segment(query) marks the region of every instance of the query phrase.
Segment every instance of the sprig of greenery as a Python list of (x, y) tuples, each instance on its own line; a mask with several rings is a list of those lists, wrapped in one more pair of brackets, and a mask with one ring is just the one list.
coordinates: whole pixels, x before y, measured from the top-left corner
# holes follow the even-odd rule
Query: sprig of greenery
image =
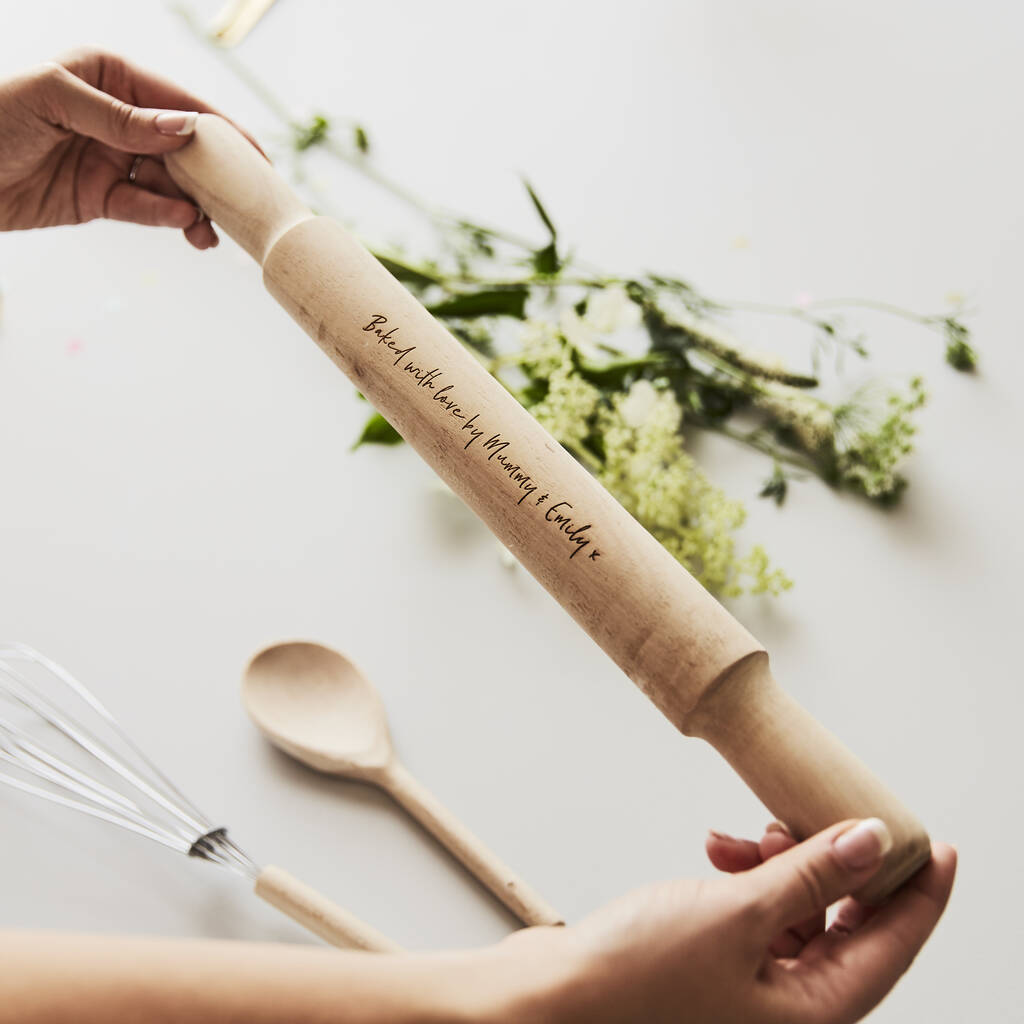
[[(810, 475), (884, 506), (897, 502), (907, 484), (899, 469), (912, 447), (913, 415), (926, 400), (922, 381), (914, 377), (907, 391), (868, 386), (833, 404), (821, 397), (822, 358), (869, 357), (866, 335), (847, 321), (850, 312), (860, 308), (905, 320), (934, 333), (945, 342), (945, 361), (962, 372), (978, 365), (962, 307), (929, 316), (887, 303), (855, 298), (774, 306), (708, 297), (682, 277), (651, 273), (624, 277), (590, 267), (564, 249), (554, 220), (531, 183), (523, 183), (545, 237), (540, 243), (431, 204), (373, 166), (370, 135), (361, 123), (319, 113), (304, 119), (294, 117), (262, 80), (228, 51), (214, 47), (218, 55), (283, 125), (282, 145), (299, 162), (315, 149), (329, 154), (415, 210), (432, 228), (436, 245), (428, 258), (416, 258), (398, 249), (370, 245), (380, 262), (427, 306), (548, 429), (697, 577), (716, 593), (779, 592), (791, 584), (759, 548), (738, 556), (734, 536), (746, 513), (712, 485), (682, 445), (686, 427), (717, 432), (768, 456), (773, 466), (759, 493), (782, 505), (792, 480)], [(788, 318), (811, 334), (811, 373), (794, 369), (739, 342), (723, 324), (735, 312)], [(355, 445), (400, 443), (401, 438), (380, 414), (372, 413)], [(188, 9), (176, 6), (199, 37), (209, 42)], [(316, 206), (329, 211), (331, 197), (319, 192)]]

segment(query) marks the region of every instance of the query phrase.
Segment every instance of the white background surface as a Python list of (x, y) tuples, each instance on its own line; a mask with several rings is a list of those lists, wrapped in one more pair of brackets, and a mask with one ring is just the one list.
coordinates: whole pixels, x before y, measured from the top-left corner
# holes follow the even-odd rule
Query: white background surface
[[(982, 371), (972, 380), (944, 367), (938, 340), (908, 325), (868, 318), (878, 369), (925, 372), (931, 394), (903, 508), (888, 515), (811, 482), (795, 488), (782, 511), (753, 497), (765, 464), (728, 444), (701, 441), (699, 451), (718, 483), (750, 504), (747, 538), (762, 542), (798, 583), (784, 599), (737, 601), (734, 609), (772, 650), (778, 677), (962, 854), (950, 911), (911, 972), (871, 1020), (1019, 1020), (1020, 803), (1021, 415), (1024, 250), (1021, 15), (1005, 3), (714, 3), (322, 4), (285, 0), (239, 52), (291, 106), (359, 117), (369, 128), (383, 166), (437, 200), (526, 233), (537, 228), (516, 176), (528, 171), (562, 230), (589, 260), (628, 272), (652, 267), (690, 277), (712, 293), (769, 301), (852, 292), (936, 312), (953, 289), (970, 296)], [(767, 816), (714, 751), (679, 736), (527, 575), (502, 569), (486, 532), (431, 491), (431, 473), (408, 451), (346, 453), (365, 412), (349, 385), (261, 290), (257, 271), (231, 243), (199, 255), (172, 232), (99, 224), (0, 237), (5, 313), (0, 329), (0, 635), (39, 646), (95, 688), (163, 767), (258, 860), (285, 865), (410, 947), (486, 944), (513, 922), (381, 794), (310, 774), (267, 749), (241, 712), (238, 679), (248, 656), (272, 640), (305, 635), (346, 649), (380, 687), (406, 764), (572, 920), (638, 882), (706, 871), (701, 844), (708, 826), (754, 835)], [(0, 923), (12, 926), (301, 940), (306, 936), (216, 870), (6, 792), (0, 793)], [(22, 4), (0, 38), (0, 73), (12, 72), (78, 43), (98, 43), (180, 80), (267, 139), (277, 130), (249, 94), (158, 4)], [(383, 223), (366, 189), (325, 165), (332, 192), (367, 228)], [(770, 346), (790, 329), (760, 322), (747, 338)]]

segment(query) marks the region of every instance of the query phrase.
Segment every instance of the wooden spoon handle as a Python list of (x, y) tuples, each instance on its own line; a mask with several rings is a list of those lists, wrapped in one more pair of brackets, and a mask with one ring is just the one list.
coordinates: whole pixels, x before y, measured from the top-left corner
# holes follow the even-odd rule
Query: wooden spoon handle
[(336, 947), (376, 952), (399, 952), (401, 947), (280, 867), (268, 866), (259, 874), (254, 889), (256, 894), (310, 931)]
[(400, 764), (394, 763), (379, 781), (381, 785), (474, 876), (527, 925), (561, 925), (565, 920), (547, 902), (521, 879), (475, 836), (420, 783)]
[[(904, 880), (907, 866), (917, 863), (928, 840), (918, 823), (853, 757), (791, 701), (778, 698), (774, 688), (760, 701), (752, 684), (736, 689), (752, 701), (724, 700), (733, 671), (764, 648), (581, 466), (382, 265), (337, 222), (312, 216), (277, 173), (230, 124), (212, 115), (200, 114), (192, 141), (164, 159), (173, 179), (262, 264), (265, 287), (357, 387), (672, 722), (686, 733), (701, 730), (732, 762), (759, 796), (778, 805), (781, 792), (801, 831), (818, 831), (843, 817), (851, 807), (845, 793), (861, 793), (863, 811), (885, 817), (899, 844), (875, 882), (881, 892)], [(756, 728), (759, 714), (767, 714), (777, 742), (746, 745), (731, 740)]]

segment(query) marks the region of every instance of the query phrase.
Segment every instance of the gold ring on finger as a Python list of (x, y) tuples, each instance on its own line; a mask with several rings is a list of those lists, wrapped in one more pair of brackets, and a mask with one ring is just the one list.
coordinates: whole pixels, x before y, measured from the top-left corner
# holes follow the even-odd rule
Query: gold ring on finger
[(135, 184), (138, 173), (142, 162), (145, 158), (143, 155), (136, 155), (131, 166), (127, 179), (130, 184)]

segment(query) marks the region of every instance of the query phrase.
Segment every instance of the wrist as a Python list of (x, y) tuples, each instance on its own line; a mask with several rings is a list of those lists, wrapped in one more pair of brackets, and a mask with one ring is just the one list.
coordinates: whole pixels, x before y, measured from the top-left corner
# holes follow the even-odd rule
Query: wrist
[(576, 1019), (571, 1010), (571, 994), (577, 987), (582, 973), (579, 955), (565, 927), (534, 927), (515, 933), (496, 945), (469, 955), (472, 961), (466, 965), (468, 982), (462, 990), (464, 1000), (460, 1008), (463, 1015), (456, 1019), (483, 1024), (521, 1024), (524, 1020), (536, 1024), (565, 1024)]

